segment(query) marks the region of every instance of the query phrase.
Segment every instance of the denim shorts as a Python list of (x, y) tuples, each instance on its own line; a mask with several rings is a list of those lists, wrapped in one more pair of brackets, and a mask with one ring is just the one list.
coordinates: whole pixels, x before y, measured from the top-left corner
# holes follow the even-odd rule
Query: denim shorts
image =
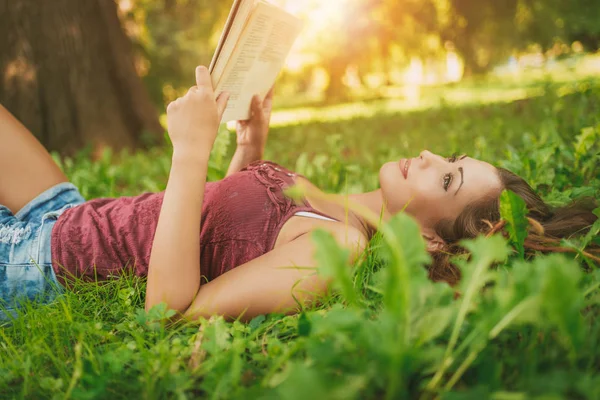
[(52, 267), (51, 244), (51, 231), (59, 216), (68, 209), (86, 202), (75, 186), (70, 183), (61, 183), (42, 193), (30, 202), (14, 215), (7, 207), (0, 205), (0, 320), (5, 320), (16, 315), (16, 310), (27, 303), (34, 302), (46, 303), (54, 299), (61, 290)]

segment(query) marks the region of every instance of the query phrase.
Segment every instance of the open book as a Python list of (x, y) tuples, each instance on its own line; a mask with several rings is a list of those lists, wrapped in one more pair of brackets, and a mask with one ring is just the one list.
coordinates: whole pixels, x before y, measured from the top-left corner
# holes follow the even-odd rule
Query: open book
[(222, 122), (237, 120), (245, 120), (250, 118), (250, 106), (253, 95), (257, 94), (264, 97), (273, 85), (302, 27), (302, 21), (282, 9), (263, 0), (235, 0), (209, 69), (216, 95), (226, 91), (231, 95)]

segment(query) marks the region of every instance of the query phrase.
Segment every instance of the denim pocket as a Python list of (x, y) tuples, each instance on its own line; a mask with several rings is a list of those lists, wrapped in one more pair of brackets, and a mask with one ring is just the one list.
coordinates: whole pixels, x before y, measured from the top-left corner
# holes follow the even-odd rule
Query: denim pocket
[(51, 301), (60, 290), (51, 265), (37, 265), (30, 263), (26, 264), (9, 264), (0, 265), (0, 309), (7, 309), (9, 310), (17, 308), (25, 302), (37, 302), (46, 303)]

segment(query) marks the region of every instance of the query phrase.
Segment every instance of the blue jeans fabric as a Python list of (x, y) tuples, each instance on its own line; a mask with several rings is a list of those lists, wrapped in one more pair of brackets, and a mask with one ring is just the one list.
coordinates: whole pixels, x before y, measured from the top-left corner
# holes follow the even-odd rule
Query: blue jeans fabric
[(0, 321), (16, 315), (16, 310), (26, 302), (35, 301), (45, 303), (51, 301), (61, 290), (52, 267), (51, 244), (51, 234), (52, 228), (59, 216), (68, 209), (81, 204), (85, 201), (75, 186), (69, 183), (61, 183), (45, 191), (30, 202), (14, 215), (7, 207), (0, 205)]

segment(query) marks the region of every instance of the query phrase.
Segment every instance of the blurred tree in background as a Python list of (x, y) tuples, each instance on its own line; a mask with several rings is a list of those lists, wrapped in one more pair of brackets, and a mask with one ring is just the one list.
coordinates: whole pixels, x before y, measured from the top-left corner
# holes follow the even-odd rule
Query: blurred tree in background
[(558, 0), (520, 0), (517, 16), (517, 24), (522, 42), (541, 45), (545, 49), (552, 47), (556, 41), (562, 41), (568, 43), (575, 41), (580, 41), (588, 51), (595, 51), (600, 49), (600, 2), (596, 0), (572, 0), (568, 1)]
[(69, 152), (87, 145), (97, 148), (105, 146), (119, 147), (137, 147), (153, 137), (162, 137), (163, 130), (159, 124), (157, 112), (135, 70), (130, 42), (121, 27), (117, 14), (117, 6), (113, 1), (97, 0), (59, 0), (47, 1), (25, 0), (0, 0), (0, 102), (27, 126), (48, 149)]
[(518, 35), (515, 29), (515, 22), (518, 0), (488, 1), (466, 0), (449, 0), (449, 8), (446, 15), (441, 14), (442, 20), (438, 23), (441, 40), (453, 43), (457, 51), (463, 59), (466, 76), (485, 73), (496, 63), (507, 57), (513, 49), (517, 48)]
[(219, 35), (233, 1), (195, 0), (133, 0), (131, 1), (121, 1), (122, 19), (127, 32), (133, 41), (138, 59), (138, 68), (154, 102), (161, 106), (166, 98), (170, 100), (177, 96), (177, 90), (187, 89), (194, 84), (194, 72), (196, 65), (209, 65)]
[(329, 32), (323, 35), (327, 40), (320, 41), (317, 50), (323, 66), (328, 73), (330, 78), (325, 94), (327, 98), (345, 97), (345, 90), (342, 80), (349, 66), (354, 65), (358, 68), (359, 74), (372, 70), (378, 63), (384, 75), (390, 71), (393, 47), (401, 42), (400, 51), (405, 61), (411, 55), (429, 55), (432, 50), (427, 41), (429, 34), (435, 30), (436, 10), (431, 1), (411, 0), (354, 0), (348, 1), (341, 17), (325, 29)]
[[(0, 0), (0, 101), (18, 116), (51, 149), (76, 148), (88, 143), (131, 147), (144, 141), (144, 133), (160, 132), (156, 114), (192, 84), (195, 65), (209, 63), (233, 0), (56, 0), (48, 3), (31, 0)], [(294, 98), (338, 101), (350, 98), (360, 89), (364, 93), (376, 93), (379, 87), (454, 82), (465, 76), (483, 74), (511, 60), (517, 64), (522, 56), (535, 54), (539, 61), (570, 54), (573, 41), (579, 41), (578, 48), (596, 52), (600, 45), (600, 1), (596, 0), (295, 0), (269, 0), (306, 19), (306, 25), (290, 58), (280, 82), (286, 99)], [(458, 64), (450, 75), (450, 61)]]

